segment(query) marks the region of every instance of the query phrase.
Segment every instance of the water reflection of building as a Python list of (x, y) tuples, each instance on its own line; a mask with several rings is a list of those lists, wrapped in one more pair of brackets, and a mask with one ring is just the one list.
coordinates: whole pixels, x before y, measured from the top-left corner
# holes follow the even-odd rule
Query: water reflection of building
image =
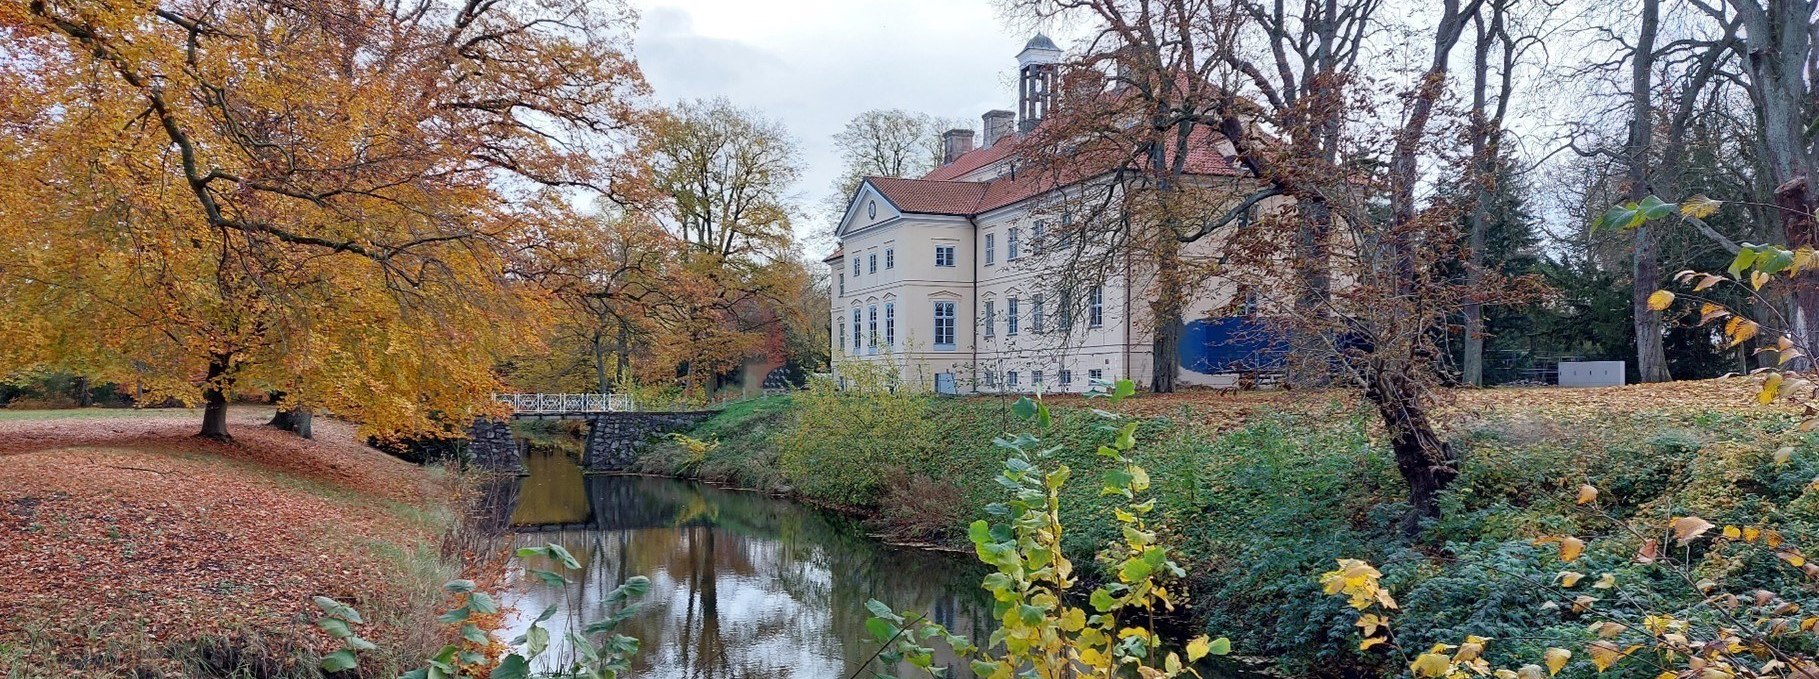
[[(989, 603), (977, 584), (983, 573), (977, 565), (944, 555), (884, 548), (842, 519), (762, 495), (716, 490), (673, 480), (638, 477), (584, 476), (566, 456), (534, 453), (510, 518), (517, 532), (509, 538), (513, 548), (552, 542), (566, 547), (584, 564), (566, 591), (550, 589), (524, 574), (524, 568), (549, 568), (550, 564), (514, 563), (518, 591), (505, 598), (517, 609), (502, 634), (509, 639), (551, 604), (559, 608), (549, 623), (553, 642), (543, 665), (548, 670), (567, 663), (573, 651), (565, 635), (606, 614), (602, 598), (630, 576), (645, 575), (653, 581), (646, 609), (621, 630), (644, 641), (632, 677), (801, 677), (846, 676), (878, 648), (864, 629), (866, 599), (877, 598), (897, 608), (927, 611), (931, 617), (963, 635), (990, 628)], [(969, 676), (957, 665), (954, 676)]]

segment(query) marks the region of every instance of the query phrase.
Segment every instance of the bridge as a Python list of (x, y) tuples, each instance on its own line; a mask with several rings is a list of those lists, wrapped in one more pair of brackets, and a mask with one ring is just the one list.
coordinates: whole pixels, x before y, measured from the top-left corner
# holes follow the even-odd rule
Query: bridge
[(638, 450), (656, 435), (689, 430), (715, 413), (710, 410), (667, 412), (640, 412), (629, 394), (539, 394), (496, 394), (493, 399), (510, 406), (511, 414), (506, 419), (476, 419), (470, 429), (469, 449), (476, 465), (483, 468), (525, 474), (523, 447), (511, 430), (510, 421), (518, 419), (562, 419), (587, 421), (588, 426), (582, 467), (589, 473), (628, 471), (632, 467)]
[(494, 395), (494, 400), (510, 407), (514, 416), (523, 415), (614, 412), (632, 412), (637, 410), (634, 398), (629, 394), (579, 393), (507, 393)]

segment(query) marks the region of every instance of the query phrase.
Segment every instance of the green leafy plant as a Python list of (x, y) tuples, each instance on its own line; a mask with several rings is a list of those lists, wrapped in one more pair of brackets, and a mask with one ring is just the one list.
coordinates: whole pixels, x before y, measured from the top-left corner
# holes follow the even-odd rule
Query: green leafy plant
[[(627, 670), (640, 647), (639, 639), (616, 632), (619, 625), (637, 614), (641, 606), (633, 601), (649, 593), (649, 579), (637, 575), (611, 591), (603, 601), (610, 612), (605, 618), (586, 624), (580, 633), (569, 632), (566, 638), (579, 657), (553, 676), (598, 679), (614, 679)], [(524, 650), (504, 655), (494, 666), (485, 670), (486, 655), (451, 642), (425, 661), (425, 666), (405, 672), (399, 679), (459, 679), (484, 675), (493, 679), (525, 679), (531, 676), (531, 663), (549, 647), (550, 631), (542, 625), (555, 615), (559, 605), (551, 604), (511, 644)], [(358, 668), (358, 652), (377, 648), (354, 633), (351, 626), (365, 623), (355, 608), (330, 598), (317, 596), (314, 602), (325, 612), (316, 625), (343, 642), (344, 647), (324, 657), (319, 666), (326, 672), (339, 672)], [(444, 590), (459, 597), (462, 602), (436, 619), (444, 625), (460, 625), (460, 638), (478, 648), (489, 644), (489, 635), (470, 621), (471, 616), (498, 614), (498, 603), (489, 595), (476, 589), (472, 580), (456, 580), (445, 584)], [(582, 566), (566, 549), (553, 543), (545, 546), (519, 549), (516, 555), (522, 559), (543, 557), (571, 571)], [(551, 587), (565, 587), (571, 582), (558, 572), (530, 568), (530, 572)]]
[[(1147, 471), (1126, 456), (1135, 446), (1138, 423), (1101, 409), (1094, 409), (1111, 441), (1098, 447), (1098, 454), (1114, 465), (1101, 479), (1100, 495), (1124, 500), (1112, 510), (1121, 536), (1099, 552), (1096, 558), (1112, 579), (1092, 590), (1084, 607), (1069, 601), (1079, 582), (1073, 565), (1063, 551), (1060, 493), (1073, 472), (1065, 463), (1045, 471), (1042, 462), (1062, 449), (1045, 446), (1036, 434), (1022, 433), (993, 441), (1009, 453), (996, 480), (1011, 497), (986, 509), (1000, 522), (975, 521), (967, 531), (979, 560), (995, 568), (981, 583), (994, 597), (994, 616), (1000, 623), (983, 650), (920, 616), (906, 618), (879, 601), (868, 602), (868, 631), (885, 646), (878, 657), (888, 669), (903, 661), (944, 677), (946, 668), (932, 667), (933, 649), (925, 644), (941, 639), (960, 657), (970, 658), (974, 674), (993, 678), (1028, 677), (1047, 678), (1199, 675), (1187, 664), (1230, 651), (1230, 640), (1199, 637), (1185, 644), (1185, 654), (1163, 650), (1163, 641), (1152, 626), (1156, 609), (1174, 607), (1164, 581), (1186, 575), (1144, 519), (1155, 509), (1154, 499), (1137, 500), (1151, 486)], [(1052, 425), (1052, 413), (1039, 397), (1018, 399), (1011, 411), (1041, 432)], [(1114, 404), (1136, 391), (1128, 379), (1094, 391)]]

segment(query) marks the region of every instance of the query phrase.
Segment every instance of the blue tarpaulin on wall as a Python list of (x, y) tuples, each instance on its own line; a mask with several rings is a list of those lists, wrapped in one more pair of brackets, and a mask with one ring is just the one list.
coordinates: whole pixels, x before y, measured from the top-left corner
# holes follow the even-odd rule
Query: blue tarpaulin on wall
[(1280, 334), (1271, 330), (1261, 321), (1246, 317), (1195, 320), (1184, 324), (1179, 344), (1183, 369), (1207, 375), (1240, 372), (1278, 372), (1284, 370), (1289, 346)]

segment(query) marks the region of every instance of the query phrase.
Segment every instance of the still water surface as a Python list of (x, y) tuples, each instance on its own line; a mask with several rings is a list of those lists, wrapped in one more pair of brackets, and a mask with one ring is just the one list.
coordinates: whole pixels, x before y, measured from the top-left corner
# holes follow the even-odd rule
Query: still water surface
[[(525, 570), (550, 566), (512, 561), (507, 601), (513, 609), (500, 636), (513, 639), (551, 603), (559, 609), (548, 624), (553, 644), (539, 664), (550, 670), (569, 661), (572, 651), (563, 637), (606, 613), (601, 599), (626, 579), (641, 574), (653, 582), (643, 611), (621, 629), (644, 643), (630, 675), (639, 678), (846, 677), (861, 667), (879, 647), (864, 629), (866, 599), (877, 598), (899, 610), (922, 610), (957, 633), (980, 639), (991, 627), (989, 597), (978, 587), (984, 568), (960, 556), (888, 547), (866, 537), (854, 521), (762, 494), (725, 490), (672, 479), (622, 476), (584, 476), (573, 460), (560, 451), (533, 451), (526, 460), (531, 474), (520, 481), (510, 521), (512, 547), (559, 543), (584, 564), (566, 591), (547, 587)], [(952, 663), (955, 677), (969, 676), (961, 663)]]

